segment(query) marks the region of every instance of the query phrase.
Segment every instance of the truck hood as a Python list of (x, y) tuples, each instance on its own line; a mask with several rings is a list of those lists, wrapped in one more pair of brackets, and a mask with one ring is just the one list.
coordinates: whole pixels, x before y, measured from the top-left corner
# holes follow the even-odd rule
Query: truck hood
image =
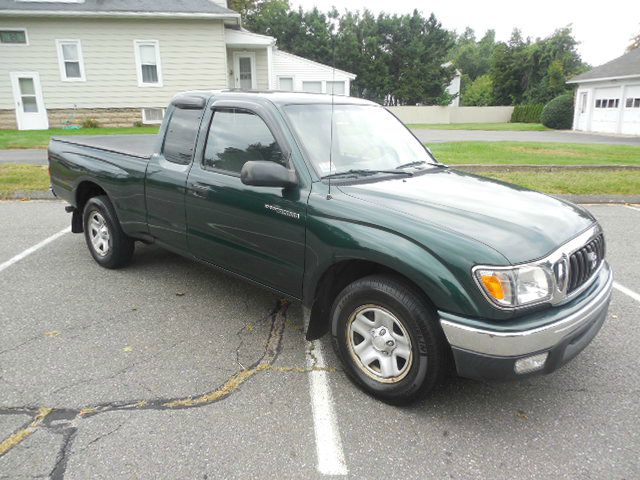
[(575, 205), (510, 184), (449, 169), (438, 168), (409, 177), (396, 178), (348, 185), (343, 184), (339, 187), (342, 192), (361, 201), (376, 205), (384, 211), (380, 215), (391, 215), (398, 212), (423, 223), (470, 237), (491, 247), (500, 253), (511, 263), (520, 263), (543, 257), (593, 224), (595, 220), (587, 211)]

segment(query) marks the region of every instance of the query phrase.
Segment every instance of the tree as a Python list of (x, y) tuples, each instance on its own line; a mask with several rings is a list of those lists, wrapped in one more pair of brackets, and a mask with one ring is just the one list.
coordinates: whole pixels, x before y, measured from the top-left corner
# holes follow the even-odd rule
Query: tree
[(632, 43), (628, 46), (627, 51), (628, 52), (632, 51), (632, 50), (640, 48), (640, 32), (639, 34), (634, 37), (633, 36)]
[(577, 52), (577, 41), (573, 38), (571, 26), (556, 30), (550, 37), (533, 41), (529, 39), (524, 40), (518, 30), (514, 30), (509, 43), (500, 43), (494, 50), (491, 70), (491, 74), (494, 85), (494, 101), (500, 105), (527, 103), (545, 103), (557, 96), (572, 89), (566, 83), (567, 79), (583, 71), (587, 68)]
[(480, 41), (476, 41), (474, 31), (468, 27), (461, 35), (457, 37), (451, 58), (454, 64), (460, 71), (464, 75), (468, 77), (470, 83), (480, 76), (488, 73), (491, 67), (491, 59), (495, 45), (495, 30), (488, 30)]
[(493, 101), (493, 83), (490, 75), (486, 74), (478, 77), (467, 88), (461, 98), (462, 102), (464, 106), (485, 106), (492, 105)]

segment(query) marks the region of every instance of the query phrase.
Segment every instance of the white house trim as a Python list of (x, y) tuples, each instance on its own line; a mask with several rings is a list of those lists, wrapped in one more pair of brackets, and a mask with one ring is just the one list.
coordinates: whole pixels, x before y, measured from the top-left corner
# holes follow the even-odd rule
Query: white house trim
[[(163, 81), (161, 61), (159, 41), (157, 40), (139, 40), (137, 39), (133, 41), (136, 66), (136, 70), (139, 87), (150, 88), (154, 88), (163, 87)], [(155, 47), (156, 67), (158, 79), (156, 83), (147, 83), (143, 82), (142, 65), (140, 55), (140, 49), (139, 47), (144, 45), (152, 45)]]
[(590, 79), (582, 80), (570, 80), (565, 83), (572, 84), (593, 83), (600, 82), (613, 81), (624, 80), (629, 79), (640, 78), (640, 74), (631, 75), (612, 77), (607, 77)]
[[(56, 47), (60, 72), (61, 80), (67, 82), (85, 82), (86, 80), (84, 62), (82, 51), (81, 41), (78, 39), (56, 39)], [(62, 45), (64, 44), (72, 44), (76, 45), (78, 55), (78, 59), (80, 74), (80, 78), (71, 78), (67, 77)]]
[(25, 36), (25, 43), (0, 43), (0, 48), (9, 47), (29, 47), (29, 39), (28, 32), (27, 28), (19, 27), (4, 27), (0, 26), (0, 31), (20, 31), (24, 32)]
[(238, 30), (230, 28), (225, 28), (225, 42), (227, 46), (236, 48), (241, 47), (248, 48), (263, 47), (267, 47), (275, 45), (276, 41), (274, 37), (254, 33), (244, 30)]
[(268, 85), (268, 89), (273, 91), (275, 81), (274, 81), (273, 58), (273, 47), (272, 45), (267, 48), (267, 65)]

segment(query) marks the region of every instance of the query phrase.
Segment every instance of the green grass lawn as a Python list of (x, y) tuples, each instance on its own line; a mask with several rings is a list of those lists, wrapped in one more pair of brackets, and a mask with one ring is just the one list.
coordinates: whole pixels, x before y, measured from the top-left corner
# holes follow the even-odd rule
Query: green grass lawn
[(47, 166), (26, 165), (6, 164), (0, 164), (0, 199), (5, 198), (10, 198), (18, 191), (28, 192), (33, 191), (47, 191), (50, 185)]
[(576, 144), (529, 142), (451, 142), (449, 143), (434, 143), (429, 146), (438, 159), (444, 163), (451, 164), (533, 164), (548, 165), (552, 164), (605, 165), (609, 164), (632, 165), (640, 165), (640, 146), (585, 144)]
[(552, 194), (592, 195), (597, 194), (617, 194), (640, 195), (640, 171), (610, 171), (606, 172), (583, 170), (581, 171), (551, 172), (482, 172), (480, 175), (523, 186), (530, 189)]
[(35, 130), (31, 131), (11, 130), (0, 130), (0, 149), (32, 149), (47, 148), (51, 136), (78, 135), (102, 135), (125, 134), (142, 134), (157, 133), (159, 127), (153, 126), (151, 127), (109, 128), (81, 129), (74, 130), (64, 129)]
[[(606, 164), (640, 164), (640, 147), (611, 145), (580, 145), (553, 143), (488, 142), (452, 143), (434, 144), (432, 148), (437, 157), (445, 163), (456, 164), (482, 163), (487, 164), (585, 164), (589, 165)], [(482, 175), (498, 179), (548, 193), (565, 194), (640, 194), (640, 171), (615, 171), (573, 170), (575, 171), (535, 172), (483, 172)], [(0, 198), (9, 198), (17, 191), (29, 192), (48, 190), (49, 180), (46, 166), (0, 164)], [(132, 130), (139, 131), (144, 129), (137, 128)]]
[(463, 123), (461, 124), (407, 124), (407, 127), (417, 129), (430, 129), (453, 130), (479, 130), (502, 131), (539, 131), (550, 130), (541, 124), (533, 123)]

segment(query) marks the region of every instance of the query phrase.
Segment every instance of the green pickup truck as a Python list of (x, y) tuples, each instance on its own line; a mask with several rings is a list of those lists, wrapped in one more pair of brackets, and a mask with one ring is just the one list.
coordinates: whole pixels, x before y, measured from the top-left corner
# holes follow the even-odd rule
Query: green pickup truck
[(298, 93), (196, 92), (179, 93), (170, 103), (158, 136), (63, 137), (51, 139), (49, 159), (53, 193), (70, 204), (72, 232), (84, 233), (89, 251), (99, 265), (118, 269), (131, 261), (136, 241), (155, 244), (253, 282), (311, 308), (307, 339), (316, 339), (330, 331), (347, 374), (366, 391), (390, 403), (408, 402), (425, 395), (454, 368), (460, 376), (481, 380), (514, 379), (555, 370), (578, 354), (595, 337), (606, 318), (613, 279), (605, 257), (604, 233), (592, 215), (578, 206), (512, 185), (457, 171), (442, 164), (389, 112), (377, 104), (354, 98)]

